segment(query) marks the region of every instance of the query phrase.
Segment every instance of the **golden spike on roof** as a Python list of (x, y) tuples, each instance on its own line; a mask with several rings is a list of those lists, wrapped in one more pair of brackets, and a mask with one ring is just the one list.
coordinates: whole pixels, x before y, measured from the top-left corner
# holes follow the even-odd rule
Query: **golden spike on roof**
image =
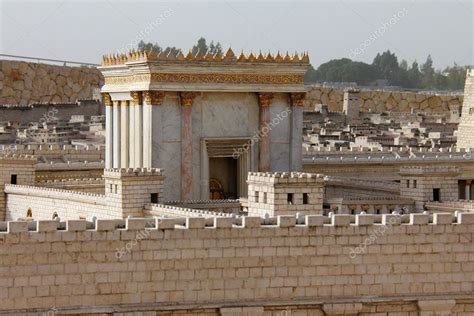
[(301, 61), (304, 63), (310, 64), (308, 63), (310, 63), (309, 56), (307, 52), (305, 52), (301, 58)]
[(246, 57), (243, 52), (243, 50), (241, 50), (241, 52), (238, 58), (239, 63), (240, 62), (244, 62), (246, 61)]
[(247, 60), (247, 61), (252, 62), (256, 61), (256, 57), (254, 56), (252, 52), (248, 55)]
[(283, 57), (281, 56), (279, 51), (278, 50), (277, 54), (274, 59), (276, 60), (274, 61), (278, 63), (283, 62)]
[(161, 50), (158, 55), (157, 58), (159, 60), (165, 60), (166, 58), (166, 56), (163, 50)]
[(176, 60), (176, 57), (173, 53), (171, 49), (168, 54), (166, 56), (166, 60)]
[(196, 54), (193, 56), (194, 60), (199, 61), (205, 60), (204, 59), (204, 57), (202, 53), (201, 53), (199, 48), (198, 47)]
[(258, 63), (259, 62), (265, 62), (265, 59), (260, 50), (258, 57), (257, 58)]
[(267, 62), (271, 62), (275, 61), (274, 57), (271, 55), (270, 51), (269, 51), (265, 58), (266, 63)]
[(151, 48), (147, 55), (147, 60), (155, 60), (157, 59), (157, 55), (155, 51), (152, 49)]
[(213, 56), (213, 60), (216, 61), (222, 61), (223, 59), (223, 57), (221, 53), (219, 52), (218, 52)]
[(178, 52), (178, 54), (176, 56), (176, 60), (183, 61), (185, 58), (181, 50), (181, 48)]
[(296, 51), (292, 58), (292, 62), (295, 63), (299, 63), (300, 61), (299, 56), (297, 52)]
[(284, 61), (287, 62), (291, 62), (291, 58), (287, 50), (285, 57), (284, 55)]
[(192, 53), (191, 50), (188, 50), (188, 52), (185, 57), (185, 58), (187, 61), (191, 61), (195, 58), (194, 57)]
[(205, 60), (207, 61), (211, 61), (213, 60), (213, 56), (208, 50), (206, 54), (204, 57)]
[(236, 58), (235, 54), (234, 53), (231, 48), (230, 46), (225, 55), (225, 59), (228, 60), (235, 60)]

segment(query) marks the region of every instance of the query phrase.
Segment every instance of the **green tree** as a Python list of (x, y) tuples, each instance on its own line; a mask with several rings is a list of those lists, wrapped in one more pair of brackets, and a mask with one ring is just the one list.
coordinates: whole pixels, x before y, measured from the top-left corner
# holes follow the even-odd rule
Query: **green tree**
[(428, 56), (425, 62), (421, 67), (422, 81), (422, 87), (425, 88), (433, 88), (435, 85), (435, 71), (433, 66), (433, 62), (430, 54)]

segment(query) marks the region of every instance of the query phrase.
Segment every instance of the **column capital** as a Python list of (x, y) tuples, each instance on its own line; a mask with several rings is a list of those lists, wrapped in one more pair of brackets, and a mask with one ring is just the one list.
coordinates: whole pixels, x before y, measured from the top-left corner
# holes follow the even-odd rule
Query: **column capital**
[(124, 100), (120, 101), (120, 103), (121, 106), (126, 106), (130, 105), (130, 101), (128, 100)]
[(273, 93), (258, 93), (258, 95), (259, 103), (260, 107), (268, 107), (270, 106), (273, 99), (274, 95)]
[(112, 106), (112, 102), (111, 97), (109, 93), (102, 93), (103, 101), (104, 105), (107, 106)]
[(165, 96), (165, 92), (163, 91), (144, 91), (144, 101), (149, 105), (161, 105), (164, 97)]
[(300, 107), (304, 106), (304, 102), (306, 95), (306, 93), (302, 92), (304, 93), (290, 93), (291, 105), (294, 106), (300, 106)]
[(142, 93), (139, 91), (131, 91), (130, 94), (132, 98), (132, 100), (131, 105), (138, 105), (142, 103)]
[(120, 106), (120, 101), (119, 100), (116, 100), (112, 101), (113, 106)]
[(180, 92), (180, 101), (182, 106), (192, 106), (195, 98), (198, 94), (198, 92)]

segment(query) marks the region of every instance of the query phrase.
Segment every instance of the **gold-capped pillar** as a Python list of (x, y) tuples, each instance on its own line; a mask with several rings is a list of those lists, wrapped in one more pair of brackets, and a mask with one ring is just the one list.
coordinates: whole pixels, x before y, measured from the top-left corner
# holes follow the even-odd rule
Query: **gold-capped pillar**
[(121, 166), (121, 126), (120, 122), (121, 118), (120, 112), (121, 110), (120, 105), (120, 101), (113, 101), (113, 168), (120, 168)]
[(270, 160), (270, 135), (271, 131), (270, 122), (270, 106), (273, 99), (273, 93), (258, 93), (259, 107), (260, 110), (259, 115), (259, 169), (260, 172), (269, 172), (271, 167)]
[(192, 134), (192, 106), (194, 99), (198, 94), (194, 92), (180, 92), (181, 114), (181, 199), (185, 200), (189, 200), (193, 198), (193, 157), (192, 153), (193, 149)]
[(130, 168), (137, 168), (142, 167), (138, 164), (137, 153), (136, 151), (137, 147), (136, 142), (138, 138), (139, 133), (137, 133), (137, 130), (142, 128), (142, 126), (138, 124), (137, 117), (137, 108), (141, 102), (141, 92), (137, 91), (132, 91), (130, 94), (132, 99), (130, 103), (129, 110), (130, 125), (129, 126), (129, 137), (130, 139), (129, 152)]
[(112, 168), (113, 164), (113, 110), (111, 98), (109, 93), (103, 93), (103, 102), (105, 106), (105, 116), (106, 120), (105, 125), (105, 131), (106, 133), (105, 138), (105, 168)]
[(161, 91), (144, 91), (143, 96), (144, 100), (143, 109), (143, 127), (142, 131), (143, 135), (143, 146), (142, 144), (143, 152), (143, 167), (148, 168), (152, 167), (152, 135), (153, 126), (152, 122), (153, 114), (153, 106), (158, 106), (162, 103), (165, 93)]

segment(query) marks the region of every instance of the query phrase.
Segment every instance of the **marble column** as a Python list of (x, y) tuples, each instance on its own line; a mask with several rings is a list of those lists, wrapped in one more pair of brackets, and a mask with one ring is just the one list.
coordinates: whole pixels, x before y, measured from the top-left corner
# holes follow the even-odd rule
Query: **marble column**
[(291, 113), (290, 136), (290, 171), (302, 171), (302, 143), (303, 135), (302, 137), (303, 127), (303, 110), (305, 95), (305, 93), (290, 93), (291, 109)]
[(130, 144), (129, 135), (129, 100), (121, 101), (121, 168), (129, 168), (129, 142)]
[(135, 91), (131, 92), (132, 101), (130, 102), (129, 111), (130, 124), (129, 127), (129, 137), (130, 141), (129, 148), (129, 164), (131, 168), (138, 168), (136, 156), (136, 144), (135, 144), (137, 137), (136, 138), (137, 129), (142, 127), (137, 124), (136, 112), (137, 114), (136, 108), (141, 102), (141, 92)]
[(165, 94), (161, 91), (145, 91), (143, 95), (144, 100), (143, 105), (143, 130), (142, 128), (143, 138), (142, 146), (143, 152), (143, 167), (148, 168), (152, 168), (152, 135), (153, 125), (152, 121), (153, 115), (153, 107), (161, 105)]
[(197, 94), (193, 92), (180, 92), (181, 112), (181, 199), (185, 200), (189, 200), (193, 198), (193, 173), (192, 136), (192, 106), (194, 99)]
[(271, 168), (270, 159), (270, 135), (271, 131), (270, 122), (270, 106), (273, 99), (273, 93), (260, 93), (258, 94), (260, 114), (259, 115), (259, 172), (269, 172)]
[(135, 109), (135, 145), (135, 165), (138, 169), (143, 167), (143, 104), (139, 104), (134, 107)]
[(103, 101), (106, 108), (105, 115), (106, 116), (105, 129), (106, 134), (105, 137), (105, 168), (112, 168), (113, 164), (113, 111), (112, 102), (109, 94), (104, 92), (103, 97)]
[(120, 112), (121, 110), (120, 105), (120, 101), (113, 101), (113, 168), (120, 168), (121, 164), (121, 136), (120, 138), (121, 126), (120, 121), (121, 117)]

